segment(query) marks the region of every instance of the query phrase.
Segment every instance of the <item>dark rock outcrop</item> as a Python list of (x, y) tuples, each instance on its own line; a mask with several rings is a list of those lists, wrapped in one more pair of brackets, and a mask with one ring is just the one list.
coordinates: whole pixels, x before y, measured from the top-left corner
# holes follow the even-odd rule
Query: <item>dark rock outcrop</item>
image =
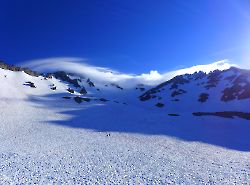
[(99, 100), (103, 102), (105, 102), (110, 101), (104, 98), (100, 98)]
[(184, 94), (185, 92), (186, 94), (186, 91), (182, 89), (178, 89), (178, 90), (173, 91), (171, 95), (173, 97)]
[(171, 113), (167, 115), (172, 116), (176, 116), (174, 117), (179, 116), (181, 115), (178, 114)]
[(221, 79), (221, 75), (223, 72), (224, 71), (216, 70), (214, 71), (209, 73), (208, 76), (208, 80), (206, 85), (205, 86), (206, 89), (208, 89), (216, 87), (219, 82)]
[(71, 93), (74, 93), (74, 90), (70, 88), (68, 88), (67, 91)]
[(7, 70), (16, 71), (22, 71), (31, 76), (39, 77), (37, 76), (41, 75), (39, 73), (28, 68), (24, 68), (13, 65), (11, 65), (7, 64), (2, 61), (0, 61), (0, 68)]
[(116, 84), (112, 83), (111, 86), (113, 86), (119, 89), (123, 90), (124, 89), (120, 86)]
[(87, 102), (90, 102), (90, 98), (84, 98), (77, 96), (78, 97), (74, 97), (75, 102), (80, 103), (85, 102), (83, 101)]
[(250, 72), (246, 71), (242, 71), (242, 72), (238, 77), (234, 77), (234, 78), (231, 83), (232, 83), (232, 86), (230, 87), (225, 88), (222, 93), (223, 93), (221, 100), (226, 102), (238, 99), (236, 100), (241, 100), (250, 98), (250, 82), (247, 80), (250, 79)]
[(33, 82), (27, 81), (29, 82), (26, 82), (22, 85), (28, 86), (32, 88), (36, 88), (35, 84)]
[(223, 112), (194, 112), (193, 115), (196, 116), (216, 116), (225, 118), (229, 118), (233, 119), (234, 117), (238, 117), (243, 119), (250, 120), (250, 113), (243, 112), (231, 111), (225, 111)]
[(56, 87), (54, 85), (52, 88), (51, 86), (51, 90), (56, 90)]
[[(190, 80), (186, 79), (185, 75), (179, 75), (181, 76), (177, 76), (172, 79), (161, 84), (147, 91), (138, 98), (142, 101), (146, 101), (153, 98), (157, 97), (158, 96), (154, 95), (162, 90), (163, 90), (164, 86), (171, 84), (170, 90), (172, 88), (173, 89), (178, 88), (178, 85), (182, 85), (190, 82)], [(186, 91), (179, 89), (172, 93), (173, 97), (181, 94), (186, 93)]]
[(85, 88), (83, 86), (80, 91), (80, 94), (85, 95), (83, 94), (87, 94), (87, 92)]
[(201, 93), (199, 97), (198, 101), (202, 103), (206, 102), (209, 96), (209, 94), (205, 93)]
[(78, 88), (82, 87), (78, 84), (78, 80), (77, 79), (73, 79), (69, 78), (66, 72), (62, 71), (60, 71), (50, 74), (47, 75), (53, 75), (55, 78), (60, 79), (69, 83), (73, 85), (74, 85), (74, 87)]
[(95, 87), (94, 83), (88, 78), (87, 80), (87, 84), (88, 83), (90, 87)]
[(178, 99), (173, 99), (170, 101), (177, 102), (181, 100)]
[(164, 107), (164, 104), (162, 103), (158, 103), (154, 106), (156, 106), (160, 108)]

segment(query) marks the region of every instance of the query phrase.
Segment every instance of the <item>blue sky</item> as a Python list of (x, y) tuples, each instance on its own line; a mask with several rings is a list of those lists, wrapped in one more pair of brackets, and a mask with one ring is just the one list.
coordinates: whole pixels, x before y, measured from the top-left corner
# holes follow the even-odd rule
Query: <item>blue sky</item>
[(160, 0), (156, 1), (142, 0), (129, 0), (125, 1), (115, 0), (77, 0), (73, 1), (65, 0), (0, 0), (0, 22), (1, 26), (0, 35), (0, 58), (9, 63), (20, 63), (29, 60), (54, 57), (75, 57), (86, 58), (88, 64), (112, 68), (123, 72), (140, 73), (152, 70), (157, 70), (161, 72), (201, 64), (205, 64), (224, 59), (231, 59), (234, 63), (249, 65), (250, 35), (250, 1), (246, 0)]

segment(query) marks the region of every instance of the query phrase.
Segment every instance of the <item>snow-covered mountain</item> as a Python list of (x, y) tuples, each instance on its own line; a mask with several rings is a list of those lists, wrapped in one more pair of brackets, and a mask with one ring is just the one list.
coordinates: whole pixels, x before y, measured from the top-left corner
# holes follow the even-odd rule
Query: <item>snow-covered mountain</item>
[(214, 71), (208, 74), (201, 72), (177, 76), (172, 79), (154, 87), (140, 83), (125, 86), (121, 83), (104, 81), (100, 83), (87, 76), (61, 71), (57, 71), (43, 74), (27, 69), (0, 63), (0, 142), (0, 184), (66, 184), (127, 184), (187, 184), (244, 183), (250, 181), (250, 160), (249, 113), (248, 108), (250, 104), (250, 71), (236, 68), (220, 71)]
[[(231, 117), (238, 116), (244, 119), (250, 119), (250, 114), (246, 113), (250, 104), (250, 71), (231, 67), (232, 68), (222, 71), (216, 70), (207, 74), (203, 72), (197, 72), (193, 74), (188, 74), (177, 76), (172, 79), (157, 86), (147, 91), (139, 97), (142, 102), (144, 102), (144, 105), (155, 106), (165, 110), (165, 112), (176, 116), (179, 115), (188, 114), (192, 113), (197, 116), (208, 115), (213, 115), (225, 117)], [(238, 113), (243, 112), (245, 113)]]
[(108, 83), (97, 84), (89, 78), (83, 76), (70, 73), (67, 73), (63, 71), (57, 71), (52, 73), (40, 74), (27, 68), (24, 68), (13, 66), (8, 65), (4, 63), (0, 63), (1, 83), (2, 90), (0, 96), (2, 98), (28, 98), (32, 95), (37, 95), (37, 99), (42, 96), (57, 95), (56, 98), (62, 98), (67, 100), (71, 99), (77, 103), (88, 102), (112, 102), (124, 104), (130, 102), (131, 94), (133, 94), (134, 99), (139, 96), (141, 92), (145, 90), (147, 86), (140, 84), (132, 89), (127, 89), (116, 83)]
[[(23, 93), (17, 93), (13, 96), (17, 97), (31, 94), (36, 95), (42, 95), (57, 94), (65, 99), (71, 99), (78, 103), (94, 101), (95, 102), (113, 102), (125, 105), (129, 103), (135, 103), (141, 106), (155, 106), (164, 110), (170, 114), (181, 114), (199, 112), (208, 112), (239, 111), (246, 111), (250, 101), (250, 71), (232, 67), (226, 70), (216, 70), (207, 74), (201, 71), (190, 74), (179, 75), (165, 82), (153, 87), (143, 84), (138, 84), (128, 88), (123, 86), (118, 83), (106, 82), (100, 83), (96, 83), (86, 76), (60, 71), (44, 74), (40, 74), (27, 68), (22, 68), (1, 63), (0, 67), (3, 75), (2, 82), (3, 86), (2, 97), (10, 94), (7, 92), (11, 87), (14, 91), (22, 91)], [(138, 97), (141, 102), (138, 102)]]

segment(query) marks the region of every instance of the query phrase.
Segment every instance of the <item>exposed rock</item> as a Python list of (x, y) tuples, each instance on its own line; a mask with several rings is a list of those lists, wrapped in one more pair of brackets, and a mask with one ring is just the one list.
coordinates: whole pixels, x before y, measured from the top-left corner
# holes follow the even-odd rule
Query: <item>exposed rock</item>
[[(182, 85), (190, 82), (190, 80), (188, 80), (185, 78), (185, 75), (179, 75), (181, 76), (177, 76), (167, 82), (170, 83), (178, 85), (182, 84)], [(191, 75), (186, 75), (186, 76), (190, 76)]]
[(198, 80), (202, 79), (206, 77), (206, 73), (205, 73), (201, 71), (197, 72), (196, 72), (192, 75), (194, 76), (194, 80)]
[(234, 79), (232, 82), (232, 86), (230, 87), (225, 88), (222, 93), (223, 93), (221, 100), (227, 102), (227, 101), (231, 101), (237, 99), (239, 100), (246, 99), (250, 98), (250, 83), (248, 80), (249, 76), (250, 78), (250, 73), (247, 71), (242, 71), (242, 74), (235, 78)]
[(94, 83), (88, 78), (87, 80), (87, 84), (88, 83), (90, 87), (95, 87)]
[[(69, 78), (66, 72), (62, 71), (59, 71), (52, 74), (52, 76), (53, 74), (55, 78), (60, 79), (74, 85), (74, 87), (78, 88), (82, 87), (78, 84), (78, 80), (77, 79), (73, 79)], [(50, 73), (49, 75), (51, 75)]]
[(56, 90), (56, 86), (52, 87), (51, 86), (51, 90)]
[(178, 99), (172, 99), (171, 101), (177, 102), (181, 100)]
[(21, 71), (23, 71), (27, 74), (31, 76), (33, 76), (38, 77), (39, 75), (40, 74), (36, 72), (31, 70), (28, 68), (21, 68)]
[(167, 115), (171, 116), (179, 116), (181, 115), (177, 114), (176, 114), (171, 113)]
[(246, 99), (250, 98), (250, 83), (248, 83), (248, 84), (244, 86), (243, 92), (240, 94), (239, 94), (238, 98), (239, 100)]
[(53, 75), (52, 74), (48, 74), (47, 73), (46, 78), (52, 79)]
[(77, 96), (78, 97), (74, 97), (74, 100), (78, 103), (82, 103), (83, 101), (88, 102), (90, 102), (90, 98), (84, 98)]
[(160, 108), (164, 107), (164, 104), (162, 103), (158, 103), (154, 106), (156, 106)]
[(153, 95), (158, 92), (158, 89), (157, 88), (154, 88), (150, 89), (151, 90), (145, 92), (145, 93), (138, 98), (142, 101), (146, 101), (152, 98), (155, 98), (156, 96), (157, 95)]
[(103, 102), (105, 102), (110, 101), (104, 98), (100, 98), (99, 100)]
[(61, 98), (67, 99), (71, 99), (71, 97), (64, 96), (64, 97)]
[(178, 89), (178, 85), (175, 83), (173, 83), (170, 88), (170, 90), (174, 89)]
[(146, 101), (150, 99), (151, 99), (151, 94), (150, 93), (146, 93), (144, 94), (138, 98), (142, 101)]
[[(181, 76), (177, 76), (172, 79), (161, 84), (147, 91), (138, 98), (142, 101), (146, 101), (148, 100), (156, 97), (156, 95), (152, 95), (161, 91), (160, 90), (160, 89), (164, 90), (164, 88), (163, 87), (169, 84), (174, 84), (173, 86), (175, 87), (180, 84), (185, 84), (191, 82), (185, 78), (184, 75), (179, 75)], [(178, 92), (173, 93), (174, 96), (181, 94), (186, 93), (186, 91), (180, 89), (180, 90), (176, 91)]]
[(198, 101), (204, 103), (202, 102), (206, 102), (209, 96), (209, 94), (205, 93), (201, 93), (199, 97)]
[(119, 89), (123, 90), (123, 88), (116, 84), (112, 83), (111, 86), (117, 87)]
[(223, 92), (223, 96), (222, 94), (221, 100), (225, 102), (235, 100), (241, 91), (242, 89), (243, 88), (239, 85), (236, 84), (232, 86), (232, 87), (224, 89)]
[(24, 68), (12, 65), (9, 65), (5, 63), (2, 61), (0, 61), (0, 68), (7, 70), (16, 71), (22, 71), (31, 76), (33, 76), (38, 77), (39, 75), (39, 73), (35, 71), (32, 71), (32, 70), (28, 68)]
[(82, 94), (87, 94), (87, 92), (85, 88), (83, 86), (81, 90), (80, 89), (80, 94), (81, 94), (84, 95)]
[(227, 118), (231, 118), (231, 119), (235, 117), (238, 117), (244, 119), (250, 120), (250, 113), (241, 112), (233, 111), (225, 111), (223, 112), (194, 112), (193, 115), (196, 116), (217, 116)]
[(71, 93), (74, 93), (74, 90), (70, 88), (68, 88), (67, 91)]
[(209, 73), (208, 77), (208, 81), (206, 86), (205, 84), (205, 88), (208, 89), (216, 87), (219, 82), (221, 78), (221, 74), (223, 71), (216, 70), (214, 71)]
[(29, 82), (26, 82), (22, 85), (28, 86), (32, 88), (36, 88), (36, 87), (33, 82), (27, 81)]
[(173, 91), (171, 95), (173, 97), (184, 94), (185, 92), (186, 94), (186, 91), (182, 89), (178, 89), (178, 90)]

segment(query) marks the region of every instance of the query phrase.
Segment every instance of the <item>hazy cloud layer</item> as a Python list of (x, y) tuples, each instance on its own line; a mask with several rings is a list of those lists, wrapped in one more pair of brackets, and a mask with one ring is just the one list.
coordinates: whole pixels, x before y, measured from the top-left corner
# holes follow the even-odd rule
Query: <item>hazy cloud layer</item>
[(61, 70), (69, 72), (76, 73), (89, 78), (98, 83), (107, 82), (118, 83), (128, 87), (136, 84), (157, 85), (174, 77), (178, 75), (187, 74), (185, 73), (191, 74), (197, 71), (202, 71), (208, 73), (211, 71), (218, 69), (221, 70), (230, 68), (232, 66), (236, 66), (235, 64), (231, 64), (228, 60), (223, 60), (209, 64), (205, 65), (199, 65), (173, 71), (166, 72), (161, 74), (156, 70), (153, 70), (148, 73), (138, 75), (132, 74), (127, 74), (123, 73), (107, 68), (93, 66), (87, 64), (87, 60), (80, 58), (48, 58), (46, 59), (34, 60), (23, 63), (22, 65), (41, 72), (52, 72), (56, 71)]

